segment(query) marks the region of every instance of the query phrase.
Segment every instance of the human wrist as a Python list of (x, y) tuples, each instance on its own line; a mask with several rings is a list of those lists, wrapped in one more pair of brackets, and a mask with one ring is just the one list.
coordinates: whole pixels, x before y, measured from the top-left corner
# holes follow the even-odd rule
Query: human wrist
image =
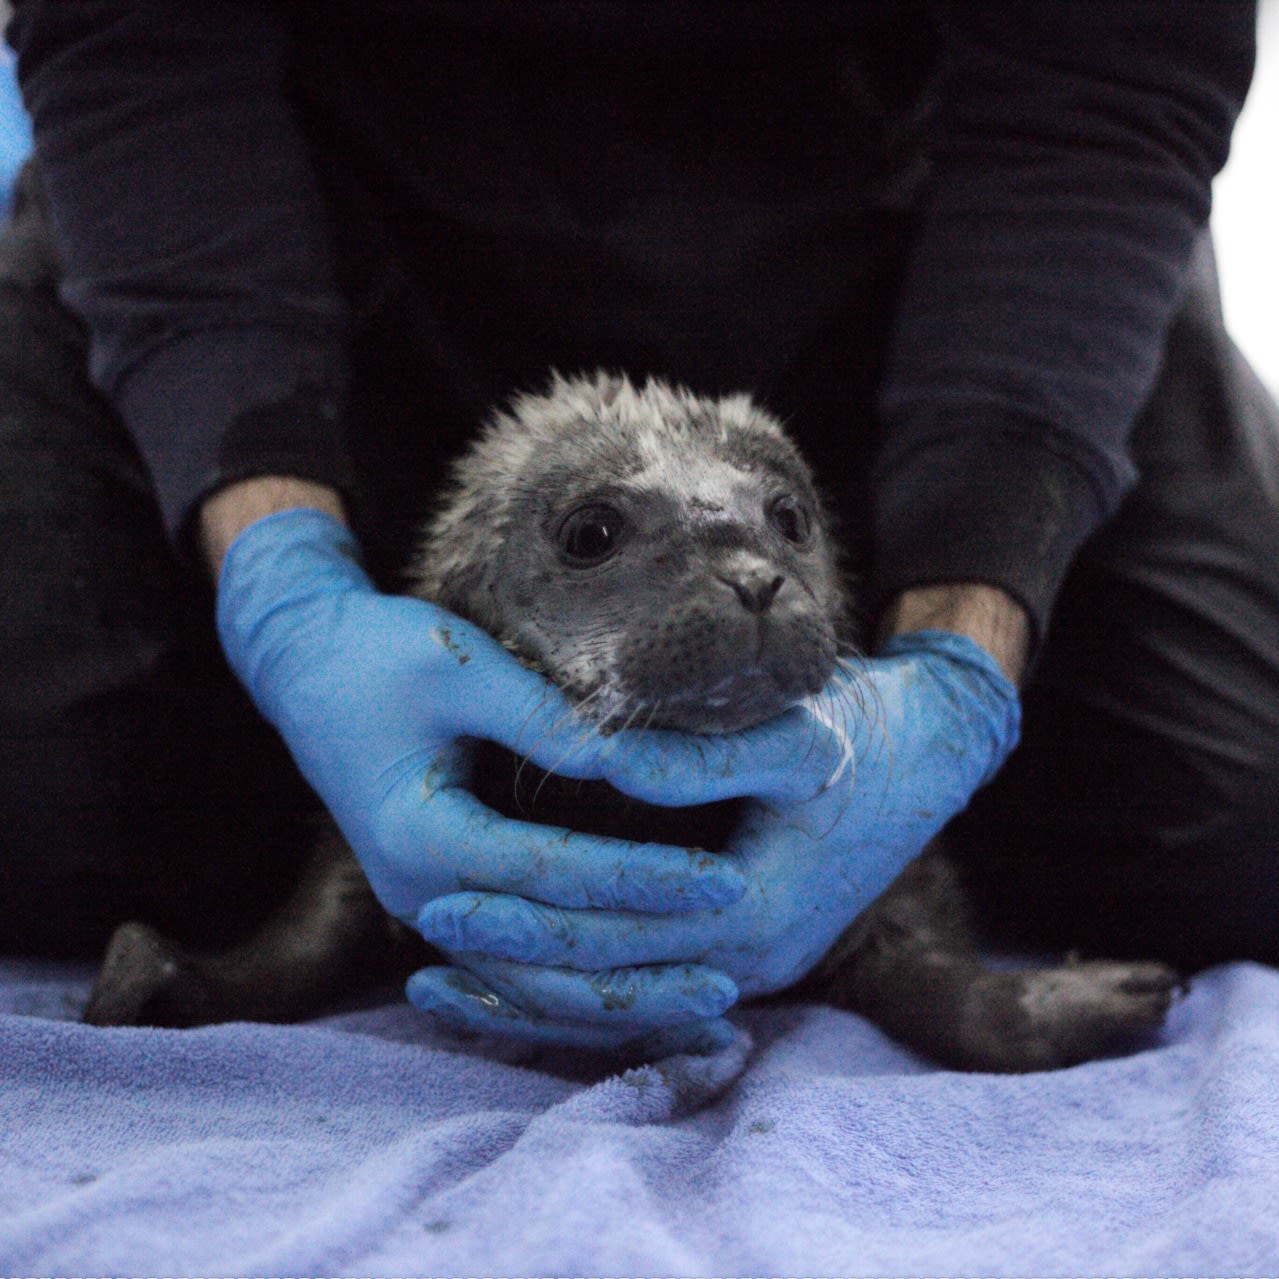
[(234, 540), (248, 526), (269, 515), (292, 509), (311, 509), (320, 511), (346, 523), (343, 501), (337, 491), (325, 485), (286, 476), (257, 476), (231, 484), (204, 501), (199, 514), (199, 542), (206, 562), (215, 580), (219, 577), (227, 551)]
[(965, 636), (981, 646), (996, 662), (1004, 674), (1014, 685), (1018, 685), (1025, 673), (1031, 643), (1031, 623), (1026, 610), (1011, 596), (1000, 588), (982, 583), (949, 583), (911, 588), (898, 595), (885, 610), (881, 620), (878, 639), (882, 642), (891, 636), (925, 630), (942, 630)]

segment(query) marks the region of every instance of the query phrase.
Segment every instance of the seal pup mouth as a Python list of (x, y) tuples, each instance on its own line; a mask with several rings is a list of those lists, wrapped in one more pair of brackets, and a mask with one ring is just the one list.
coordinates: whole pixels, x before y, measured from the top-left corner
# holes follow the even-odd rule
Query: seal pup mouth
[(827, 653), (813, 653), (805, 663), (780, 663), (761, 660), (738, 666), (712, 680), (673, 688), (670, 681), (653, 680), (646, 685), (616, 678), (603, 680), (589, 692), (569, 691), (584, 713), (602, 732), (614, 731), (626, 725), (696, 733), (729, 733), (745, 730), (785, 712), (807, 696), (819, 694), (835, 669), (833, 648)]

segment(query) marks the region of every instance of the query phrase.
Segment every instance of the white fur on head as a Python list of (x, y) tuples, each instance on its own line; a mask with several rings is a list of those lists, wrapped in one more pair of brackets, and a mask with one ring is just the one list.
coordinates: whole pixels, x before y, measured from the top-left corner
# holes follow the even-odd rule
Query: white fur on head
[(508, 531), (514, 507), (532, 479), (567, 441), (582, 441), (585, 426), (597, 440), (622, 440), (639, 461), (669, 461), (671, 437), (704, 437), (708, 430), (721, 439), (739, 431), (778, 441), (787, 440), (781, 425), (743, 393), (712, 400), (652, 377), (638, 388), (626, 375), (599, 371), (567, 378), (555, 371), (547, 392), (518, 394), (508, 410), (495, 412), (470, 450), (459, 459), (434, 519), (428, 525), (412, 574), (415, 592), (466, 614), (479, 624), (497, 632), (500, 620), (485, 609), (481, 567), (492, 562), (492, 551)]

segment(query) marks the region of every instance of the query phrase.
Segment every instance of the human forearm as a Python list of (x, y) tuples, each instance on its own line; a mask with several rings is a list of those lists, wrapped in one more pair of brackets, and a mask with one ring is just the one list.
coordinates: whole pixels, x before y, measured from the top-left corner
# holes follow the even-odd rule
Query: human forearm
[(1164, 339), (1209, 208), (1212, 177), (1226, 157), (1232, 122), (1248, 86), (1255, 20), (1251, 4), (1164, 5), (1124, 0), (1105, 5), (1020, 5), (1016, 22), (993, 0), (946, 4), (949, 66), (933, 147), (932, 183), (920, 209), (896, 308), (880, 403), (884, 442), (874, 478), (874, 599), (884, 602), (918, 581), (998, 583), (1028, 607), (1038, 639), (1065, 573), (1084, 542), (1112, 515), (1135, 476), (1126, 440), (1155, 374)]
[(880, 640), (892, 635), (924, 630), (943, 630), (967, 636), (982, 646), (995, 660), (1012, 683), (1018, 684), (1024, 675), (1031, 640), (1031, 627), (1027, 613), (1010, 595), (996, 587), (979, 583), (955, 583), (913, 588), (901, 593), (886, 609), (880, 625)]
[(202, 505), (199, 518), (200, 546), (212, 575), (218, 578), (227, 549), (238, 534), (251, 523), (276, 512), (300, 508), (319, 510), (345, 522), (343, 502), (338, 493), (330, 487), (286, 476), (259, 476), (233, 484), (217, 492)]
[(8, 33), (19, 54), (19, 77), (36, 132), (38, 187), (47, 202), (61, 270), (59, 295), (86, 324), (91, 377), (139, 444), (169, 531), (185, 545), (200, 494), (249, 475), (280, 471), (343, 489), (353, 482), (344, 447), (344, 409), (347, 381), (347, 313), (335, 276), (323, 192), (287, 84), (290, 38), (284, 6), (253, 3), (237, 6), (234, 22), (218, 6), (138, 4), (123, 0), (67, 5), (54, 0), (24, 0)]

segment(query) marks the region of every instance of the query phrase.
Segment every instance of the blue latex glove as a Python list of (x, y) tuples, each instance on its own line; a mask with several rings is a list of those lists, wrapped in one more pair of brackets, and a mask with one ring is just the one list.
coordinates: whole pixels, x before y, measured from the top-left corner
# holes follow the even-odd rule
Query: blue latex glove
[(32, 130), (30, 120), (24, 108), (16, 74), (16, 56), (7, 48), (0, 48), (0, 215), (7, 214), (11, 206), (16, 179), (21, 166), (30, 155), (32, 147)]
[(741, 795), (752, 800), (724, 858), (738, 868), (749, 885), (742, 899), (719, 910), (683, 915), (553, 907), (498, 893), (467, 893), (437, 898), (419, 916), (419, 928), (429, 939), (465, 955), (468, 968), (487, 988), (460, 993), (443, 988), (430, 969), (416, 976), (409, 995), (418, 1005), (447, 1007), (452, 1018), (478, 1029), (520, 1024), (534, 1035), (547, 976), (562, 968), (592, 970), (599, 982), (633, 982), (646, 966), (688, 961), (726, 973), (744, 997), (785, 989), (810, 971), (847, 927), (999, 767), (1017, 740), (1020, 715), (1017, 691), (979, 644), (956, 634), (931, 630), (892, 639), (876, 658), (840, 670), (827, 689), (771, 722), (741, 734), (699, 738), (663, 733), (620, 733), (620, 748), (664, 762), (648, 770), (658, 783), (639, 798), (682, 805)]
[[(259, 520), (240, 533), (225, 558), (218, 592), (218, 627), (229, 661), (266, 717), (273, 723), (356, 853), (378, 898), (390, 913), (411, 924), (430, 901), (471, 888), (500, 893), (510, 902), (527, 894), (556, 907), (680, 913), (723, 904), (741, 895), (744, 885), (730, 864), (703, 852), (592, 837), (502, 818), (469, 794), (470, 738), (494, 740), (552, 770), (574, 777), (604, 777), (626, 786), (625, 760), (576, 718), (560, 692), (472, 625), (430, 603), (378, 593), (361, 568), (355, 540), (340, 522), (315, 510), (291, 510)], [(733, 982), (715, 971), (683, 964), (647, 970), (621, 1001), (607, 985), (574, 972), (539, 987), (543, 1018), (559, 1041), (615, 1048), (652, 1032), (667, 1049), (713, 1045), (730, 1033), (717, 1016), (737, 998)], [(434, 969), (437, 979), (465, 987), (465, 973)]]

